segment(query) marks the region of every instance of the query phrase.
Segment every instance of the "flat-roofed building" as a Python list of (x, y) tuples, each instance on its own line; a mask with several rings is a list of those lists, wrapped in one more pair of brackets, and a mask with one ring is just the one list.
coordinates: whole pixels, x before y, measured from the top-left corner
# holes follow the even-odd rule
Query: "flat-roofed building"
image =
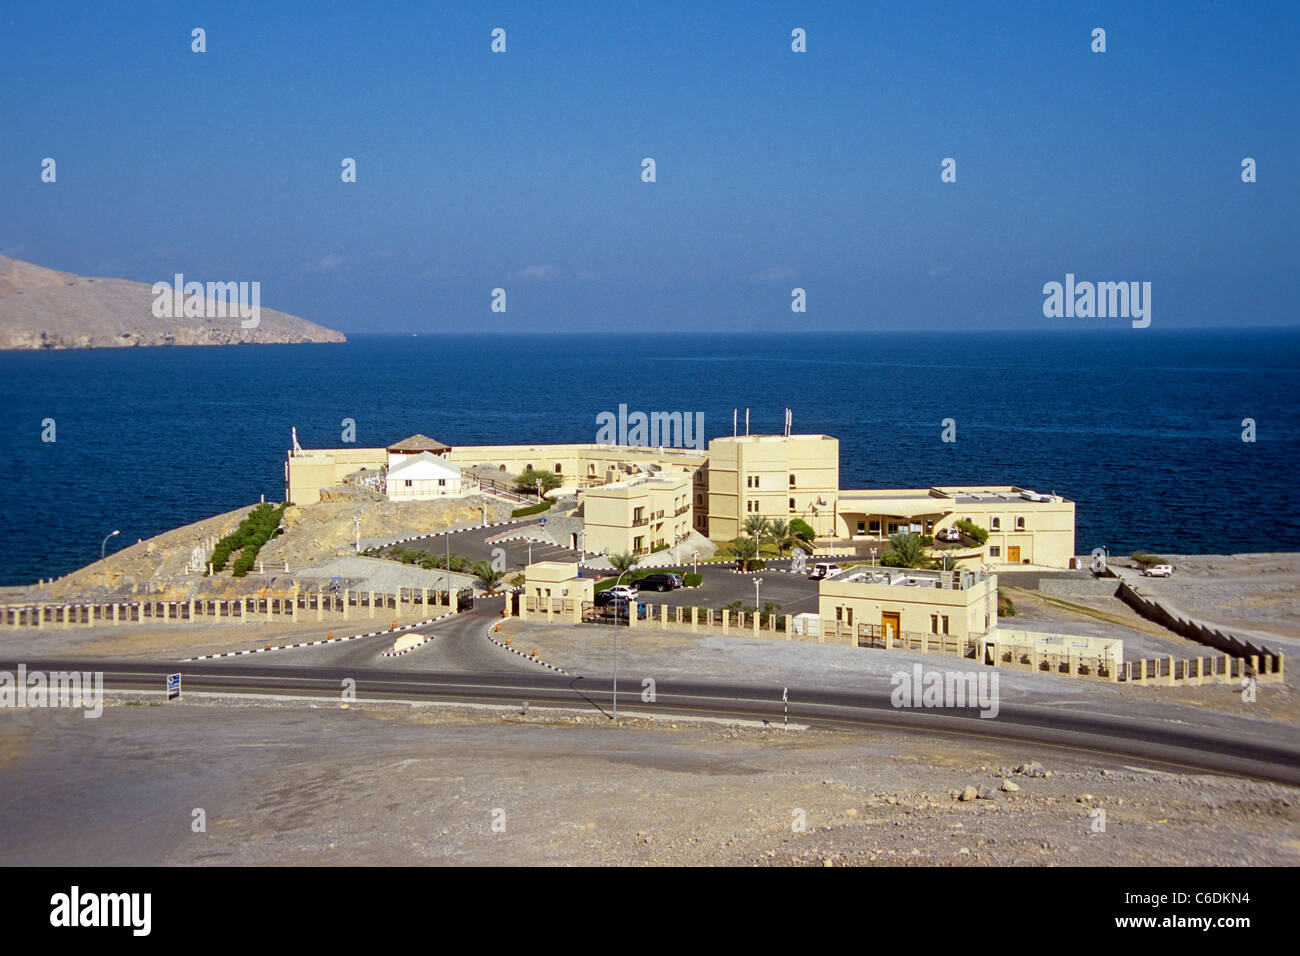
[(920, 635), (949, 635), (969, 645), (997, 626), (997, 578), (995, 574), (972, 570), (932, 571), (878, 567), (864, 568), (859, 567), (819, 582), (819, 614), (822, 621), (871, 637), (897, 639), (906, 633)]
[(797, 517), (809, 523), (819, 538), (834, 536), (839, 474), (838, 468), (839, 440), (825, 435), (748, 435), (712, 439), (709, 444), (708, 467), (701, 485), (706, 487), (708, 506), (708, 536), (715, 540), (729, 540), (743, 533), (745, 520), (752, 515), (788, 521)]
[(644, 476), (584, 489), (578, 496), (584, 523), (586, 551), (598, 553), (631, 553), (644, 556), (658, 548), (671, 547), (688, 536), (692, 529), (691, 474), (679, 472)]
[(590, 604), (594, 598), (594, 578), (582, 578), (579, 566), (576, 562), (543, 561), (528, 565), (524, 571), (524, 587), (519, 606), (520, 616), (525, 619), (540, 617), (545, 620), (577, 623), (581, 621), (584, 604)]
[(872, 541), (886, 539), (892, 534), (909, 531), (938, 537), (963, 518), (990, 532), (983, 546), (967, 534), (960, 539), (962, 553), (981, 563), (1000, 565), (1033, 565), (1066, 568), (1074, 554), (1075, 503), (1060, 496), (1009, 486), (948, 486), (925, 489), (880, 489), (843, 491), (839, 498), (839, 536), (851, 542), (859, 553)]

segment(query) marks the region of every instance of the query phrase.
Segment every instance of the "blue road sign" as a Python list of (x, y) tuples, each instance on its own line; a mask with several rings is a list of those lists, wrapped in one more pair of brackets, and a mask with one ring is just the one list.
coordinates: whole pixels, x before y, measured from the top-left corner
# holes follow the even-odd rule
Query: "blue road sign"
[(167, 675), (166, 681), (167, 699), (170, 700), (179, 698), (181, 694), (181, 673)]

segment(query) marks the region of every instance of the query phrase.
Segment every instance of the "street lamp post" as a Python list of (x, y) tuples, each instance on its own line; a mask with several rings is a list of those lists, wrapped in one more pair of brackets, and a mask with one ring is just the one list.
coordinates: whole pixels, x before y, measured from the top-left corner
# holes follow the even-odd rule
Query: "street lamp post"
[(873, 547), (870, 549), (872, 557), (872, 566), (874, 567), (876, 563), (877, 547)]
[[(614, 609), (614, 652), (613, 675), (613, 722), (617, 722), (617, 630), (618, 626), (617, 615), (617, 605)], [(635, 602), (628, 597), (628, 614), (635, 613)], [(632, 569), (628, 568), (617, 577), (615, 590), (620, 586), (622, 577)]]
[(101, 544), (101, 562), (103, 566), (104, 582), (105, 589), (108, 587), (108, 581), (105, 551), (107, 542), (110, 538), (118, 535), (121, 530), (115, 530), (106, 536)]
[(756, 608), (755, 612), (758, 620), (761, 620), (761, 606), (760, 591), (762, 579), (757, 577), (754, 580), (756, 600)]

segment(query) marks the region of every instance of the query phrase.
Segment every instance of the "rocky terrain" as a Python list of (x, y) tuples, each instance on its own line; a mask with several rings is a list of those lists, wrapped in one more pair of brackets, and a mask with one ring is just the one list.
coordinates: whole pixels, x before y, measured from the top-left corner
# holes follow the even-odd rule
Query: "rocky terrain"
[[(508, 518), (511, 507), (497, 500), (479, 497), (395, 503), (378, 496), (327, 493), (321, 502), (308, 506), (289, 506), (281, 519), (286, 531), (267, 542), (258, 553), (266, 569), (279, 577), (344, 556), (354, 555), (357, 529), (354, 519), (359, 518), (362, 548), (398, 537), (481, 523), (485, 509), (489, 524)], [(5, 589), (5, 599), (55, 601), (102, 598), (106, 591), (116, 594), (132, 591), (153, 593), (172, 600), (200, 597), (238, 596), (250, 588), (232, 577), (230, 568), (210, 580), (187, 568), (196, 549), (233, 531), (256, 503), (164, 533), (108, 555), (106, 563), (98, 562), (41, 586)]]
[[(0, 256), (0, 350), (70, 349), (178, 345), (285, 344), (345, 342), (345, 335), (295, 316), (261, 307), (257, 328), (242, 328), (238, 317), (214, 318), (189, 317), (161, 318), (153, 316), (154, 295), (150, 284), (114, 278), (90, 278)], [(159, 281), (173, 281), (169, 275)]]
[[(531, 710), (294, 701), (252, 701), (194, 696), (165, 706), (153, 696), (113, 696), (97, 721), (69, 711), (0, 711), (0, 778), (7, 796), (0, 808), (0, 864), (95, 865), (222, 864), (245, 865), (559, 865), (956, 866), (1295, 865), (1300, 862), (1300, 806), (1295, 788), (1224, 777), (1170, 775), (1102, 756), (1001, 742), (876, 731), (781, 730), (719, 723), (628, 719), (616, 731), (601, 714)], [(140, 762), (166, 753), (166, 771), (141, 775)], [(194, 807), (206, 812), (206, 833), (190, 829)], [(78, 786), (66, 786), (69, 765), (79, 769)]]

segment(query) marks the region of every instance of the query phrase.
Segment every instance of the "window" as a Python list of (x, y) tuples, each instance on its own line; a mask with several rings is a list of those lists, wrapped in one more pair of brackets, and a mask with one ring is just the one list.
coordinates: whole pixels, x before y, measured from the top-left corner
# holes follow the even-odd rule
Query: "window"
[(413, 480), (409, 479), (404, 480), (404, 486), (408, 488), (413, 487)]
[(789, 499), (789, 509), (791, 512), (796, 511), (795, 499), (793, 497)]
[(793, 474), (789, 474), (789, 488), (796, 488), (796, 476)]
[(888, 522), (888, 530), (891, 535), (897, 533), (899, 530), (899, 524), (896, 522)]
[(927, 519), (924, 524), (926, 533), (929, 534), (933, 532), (934, 523), (932, 519)]
[(634, 538), (634, 552), (641, 552), (644, 548), (644, 537), (639, 536)]
[(990, 530), (996, 531), (1000, 530), (1000, 516), (993, 516), (990, 520)]
[(857, 531), (860, 535), (865, 533), (865, 521), (857, 521)]
[(995, 558), (1000, 557), (1000, 546), (990, 546), (989, 550), (989, 554), (991, 558)]
[(935, 634), (939, 633), (938, 628), (938, 614), (931, 614), (931, 633)]
[(949, 617), (946, 615), (942, 615), (940, 619), (942, 627), (942, 634), (947, 635), (949, 632)]
[(446, 485), (446, 479), (440, 479), (439, 478), (438, 483), (440, 487), (445, 487)]
[(703, 506), (703, 498), (702, 494), (696, 494), (696, 506)]
[(556, 462), (554, 466), (554, 472), (557, 476), (562, 473), (562, 462)]
[(869, 521), (869, 533), (878, 536), (880, 532), (880, 523), (879, 519), (874, 519)]
[(1015, 521), (1015, 529), (1019, 531), (1025, 530), (1026, 525), (1024, 516), (1016, 516)]

